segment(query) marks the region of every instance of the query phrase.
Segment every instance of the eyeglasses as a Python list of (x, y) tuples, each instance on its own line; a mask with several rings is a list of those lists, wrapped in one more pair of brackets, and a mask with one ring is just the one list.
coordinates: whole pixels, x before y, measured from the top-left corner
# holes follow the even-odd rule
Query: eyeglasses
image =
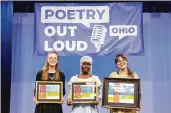
[(118, 60), (117, 63), (121, 63), (127, 61), (123, 59), (124, 60)]

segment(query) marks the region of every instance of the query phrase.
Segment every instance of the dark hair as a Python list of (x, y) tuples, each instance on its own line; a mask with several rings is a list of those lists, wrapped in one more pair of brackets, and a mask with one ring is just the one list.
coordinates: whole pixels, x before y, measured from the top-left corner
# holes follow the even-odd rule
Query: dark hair
[[(119, 57), (120, 57), (127, 61), (128, 63), (128, 60), (126, 56), (122, 54), (118, 54), (115, 59), (115, 64), (117, 64)], [(128, 71), (129, 72), (127, 72), (129, 77), (134, 78), (134, 74), (133, 71), (132, 71), (128, 68), (127, 67)]]

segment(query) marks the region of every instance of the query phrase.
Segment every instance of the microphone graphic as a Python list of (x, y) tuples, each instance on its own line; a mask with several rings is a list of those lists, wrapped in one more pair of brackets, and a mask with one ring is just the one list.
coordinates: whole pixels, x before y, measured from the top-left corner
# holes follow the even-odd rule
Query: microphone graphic
[(107, 30), (105, 26), (101, 25), (96, 25), (93, 27), (93, 31), (91, 37), (91, 42), (94, 43), (96, 50), (96, 52), (99, 52), (102, 44), (104, 44), (105, 39)]

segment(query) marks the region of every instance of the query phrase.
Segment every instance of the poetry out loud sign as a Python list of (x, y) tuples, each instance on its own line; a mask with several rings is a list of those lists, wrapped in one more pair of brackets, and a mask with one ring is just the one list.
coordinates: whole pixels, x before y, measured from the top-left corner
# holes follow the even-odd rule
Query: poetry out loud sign
[(141, 55), (144, 51), (143, 47), (142, 30), (142, 3), (36, 3), (35, 6), (35, 55), (46, 55), (50, 51), (54, 51), (58, 52), (61, 56), (78, 55), (80, 56), (85, 55), (96, 55), (100, 56), (107, 55), (122, 53), (130, 55), (131, 54)]

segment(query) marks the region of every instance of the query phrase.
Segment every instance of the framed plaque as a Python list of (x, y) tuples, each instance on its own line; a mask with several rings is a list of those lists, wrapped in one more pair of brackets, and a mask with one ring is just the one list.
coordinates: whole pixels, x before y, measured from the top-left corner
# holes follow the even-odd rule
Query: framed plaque
[(98, 90), (97, 83), (95, 82), (72, 82), (71, 85), (71, 99), (73, 104), (76, 103), (97, 103), (98, 101)]
[(131, 79), (113, 78), (104, 78), (103, 85), (103, 93), (102, 106), (104, 107), (113, 108), (117, 108), (134, 109), (140, 109), (140, 79)]
[(63, 91), (63, 84), (62, 82), (50, 81), (36, 81), (36, 97), (38, 102), (41, 103), (62, 103)]

